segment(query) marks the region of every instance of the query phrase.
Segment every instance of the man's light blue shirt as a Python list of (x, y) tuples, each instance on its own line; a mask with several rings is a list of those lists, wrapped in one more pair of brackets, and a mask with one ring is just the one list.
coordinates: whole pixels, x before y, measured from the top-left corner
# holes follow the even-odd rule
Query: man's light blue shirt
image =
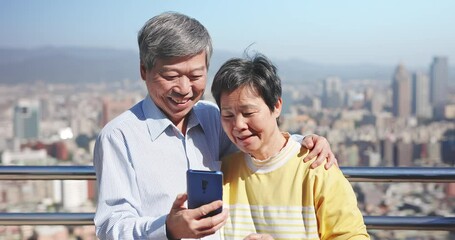
[[(96, 142), (94, 156), (94, 163), (99, 191), (98, 205), (95, 217), (96, 232), (100, 239), (166, 239), (165, 220), (177, 195), (186, 192), (186, 169), (213, 170), (219, 170), (221, 157), (236, 150), (222, 129), (219, 111), (215, 104), (205, 101), (199, 101), (190, 113), (186, 135), (182, 134), (151, 100), (150, 95), (146, 98), (107, 124), (100, 133)], [(211, 237), (219, 240), (219, 232)]]

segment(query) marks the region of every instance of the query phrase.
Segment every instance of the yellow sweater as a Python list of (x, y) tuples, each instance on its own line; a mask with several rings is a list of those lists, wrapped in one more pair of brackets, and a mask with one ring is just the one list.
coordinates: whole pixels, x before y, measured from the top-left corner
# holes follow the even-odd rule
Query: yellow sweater
[(321, 167), (310, 169), (311, 161), (304, 164), (302, 160), (308, 153), (308, 149), (302, 148), (300, 144), (289, 138), (285, 147), (276, 155), (264, 161), (259, 161), (242, 152), (232, 154), (223, 159), (222, 168), (224, 179), (223, 200), (229, 209), (229, 218), (223, 229), (225, 239), (242, 239), (250, 233), (266, 233), (271, 235), (276, 239), (369, 239), (361, 212), (358, 208), (355, 194), (350, 184), (337, 167), (331, 167), (328, 171)]

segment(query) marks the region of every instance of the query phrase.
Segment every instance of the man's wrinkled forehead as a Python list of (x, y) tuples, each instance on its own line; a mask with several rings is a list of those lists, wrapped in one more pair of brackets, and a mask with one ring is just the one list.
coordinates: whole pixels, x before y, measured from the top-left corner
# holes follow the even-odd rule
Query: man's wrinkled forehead
[[(205, 52), (202, 53), (196, 54), (195, 55), (177, 56), (163, 57), (157, 58), (153, 67), (155, 67), (160, 66), (158, 67), (162, 70), (159, 71), (165, 71), (174, 69), (177, 66), (179, 66), (191, 63), (190, 67), (194, 70), (199, 70), (206, 71), (208, 70), (208, 66)], [(203, 54), (202, 58), (198, 56), (202, 55), (200, 54)]]

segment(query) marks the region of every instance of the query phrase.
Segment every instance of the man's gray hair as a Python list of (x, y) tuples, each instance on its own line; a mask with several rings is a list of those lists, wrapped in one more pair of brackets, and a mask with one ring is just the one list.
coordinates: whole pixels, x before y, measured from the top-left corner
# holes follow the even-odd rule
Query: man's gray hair
[(206, 55), (206, 63), (208, 68), (211, 55), (212, 55), (212, 45), (211, 38), (206, 28), (200, 22), (195, 19), (179, 13), (173, 12), (166, 12), (152, 18), (146, 22), (138, 34), (138, 41), (140, 56), (140, 60), (147, 70), (152, 69), (157, 59), (162, 59), (172, 57), (193, 56), (205, 51)]

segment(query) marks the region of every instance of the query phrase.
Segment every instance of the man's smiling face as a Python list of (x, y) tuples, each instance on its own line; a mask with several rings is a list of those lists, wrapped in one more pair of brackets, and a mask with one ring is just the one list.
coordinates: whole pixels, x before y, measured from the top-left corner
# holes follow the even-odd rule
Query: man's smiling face
[(191, 110), (195, 103), (202, 98), (206, 85), (207, 72), (206, 53), (204, 52), (193, 56), (179, 57), (173, 57), (165, 59), (157, 59), (153, 68), (148, 71), (141, 65), (141, 77), (145, 80), (149, 95), (155, 103), (176, 126), (182, 126), (184, 118)]

